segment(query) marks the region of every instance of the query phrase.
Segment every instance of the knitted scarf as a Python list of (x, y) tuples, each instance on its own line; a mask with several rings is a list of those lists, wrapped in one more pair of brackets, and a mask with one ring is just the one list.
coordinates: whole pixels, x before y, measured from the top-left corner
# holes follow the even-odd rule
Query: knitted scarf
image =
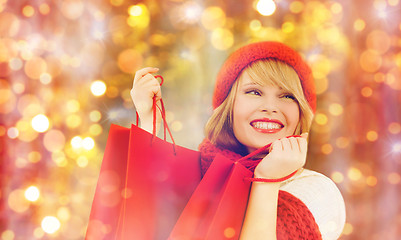
[[(277, 239), (282, 240), (292, 239), (309, 240), (318, 240), (322, 239), (319, 229), (312, 214), (304, 203), (290, 193), (279, 190), (277, 216)], [(228, 150), (220, 148), (211, 143), (209, 140), (206, 139), (198, 146), (201, 154), (201, 167), (202, 177), (204, 175), (211, 164), (214, 158), (217, 154), (221, 154), (234, 161), (243, 157), (243, 156)], [(242, 164), (248, 169), (253, 172), (260, 160), (250, 159), (239, 162)]]

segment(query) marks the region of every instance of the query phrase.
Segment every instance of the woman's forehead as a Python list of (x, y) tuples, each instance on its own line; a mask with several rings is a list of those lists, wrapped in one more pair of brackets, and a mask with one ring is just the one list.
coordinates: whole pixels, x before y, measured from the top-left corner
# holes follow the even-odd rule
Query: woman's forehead
[(276, 83), (276, 82), (269, 79), (256, 79), (258, 80), (253, 79), (248, 75), (250, 74), (245, 73), (239, 80), (240, 87), (241, 86), (272, 86), (277, 87), (280, 89), (282, 89), (283, 88)]

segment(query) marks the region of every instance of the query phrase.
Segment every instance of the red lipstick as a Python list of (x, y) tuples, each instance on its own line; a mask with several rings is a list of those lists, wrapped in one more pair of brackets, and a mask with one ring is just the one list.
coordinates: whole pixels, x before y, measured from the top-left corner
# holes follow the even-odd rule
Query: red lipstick
[(284, 126), (284, 124), (280, 121), (276, 119), (263, 118), (261, 119), (256, 119), (252, 121), (251, 121), (250, 125), (254, 128), (253, 129), (261, 133), (276, 133), (280, 131), (281, 131)]

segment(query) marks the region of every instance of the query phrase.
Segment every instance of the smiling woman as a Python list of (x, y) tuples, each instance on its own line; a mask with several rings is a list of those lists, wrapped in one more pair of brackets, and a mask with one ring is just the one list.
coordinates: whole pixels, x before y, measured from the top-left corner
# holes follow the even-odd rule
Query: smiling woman
[[(207, 139), (200, 146), (201, 154), (215, 148), (214, 152), (227, 155), (227, 150), (243, 156), (253, 152), (268, 144), (272, 144), (268, 154), (253, 162), (249, 162), (245, 165), (254, 172), (255, 179), (261, 179), (262, 183), (254, 182), (251, 188), (245, 219), (241, 232), (241, 239), (280, 239), (288, 237), (296, 239), (337, 239), (340, 235), (345, 222), (345, 208), (341, 194), (333, 182), (328, 178), (313, 171), (307, 170), (302, 168), (306, 161), (307, 145), (307, 137), (312, 121), (316, 106), (316, 100), (313, 79), (309, 68), (298, 53), (283, 44), (275, 42), (261, 42), (248, 45), (239, 49), (230, 56), (221, 69), (217, 79), (213, 100), (214, 111), (205, 128)], [(307, 208), (309, 213), (302, 213), (305, 219), (295, 221), (297, 226), (305, 233), (295, 236), (290, 230), (283, 228), (281, 224), (286, 221), (286, 216), (283, 212), (283, 200), (282, 191), (288, 192), (301, 201)], [(276, 179), (283, 179), (295, 172), (297, 173), (286, 181), (279, 183), (264, 183)], [(334, 227), (329, 229), (324, 226), (332, 222)], [(205, 163), (204, 174), (211, 163)], [(309, 215), (314, 219), (311, 223), (307, 221)], [(308, 229), (301, 227), (302, 221), (306, 224)], [(301, 135), (301, 137), (290, 137), (294, 135)]]
[(247, 147), (248, 152), (252, 152), (272, 142), (277, 139), (283, 138), (294, 134), (299, 121), (299, 108), (297, 103), (291, 95), (274, 85), (260, 85), (251, 80), (250, 75), (246, 72), (243, 73), (238, 81), (239, 89), (236, 94), (233, 110), (233, 130), (237, 140)]
[[(208, 213), (210, 207), (204, 207), (204, 201), (217, 201), (219, 206), (226, 206), (223, 219), (218, 218), (216, 210), (212, 210), (216, 215), (211, 225), (230, 227), (233, 239), (338, 239), (345, 223), (345, 208), (341, 193), (330, 179), (314, 171), (303, 169), (306, 160), (308, 144), (307, 140), (308, 134), (316, 107), (316, 98), (311, 70), (298, 53), (282, 43), (274, 42), (260, 42), (247, 45), (234, 52), (223, 65), (217, 77), (213, 99), (214, 111), (205, 128), (206, 138), (199, 146), (201, 157), (201, 173), (203, 177), (169, 237), (184, 236), (190, 239), (198, 238), (207, 239), (220, 239), (221, 230), (211, 234), (213, 226), (205, 226), (207, 230), (195, 233), (183, 229), (199, 229), (195, 224), (188, 226), (190, 217), (201, 209)], [(144, 68), (136, 72), (131, 95), (141, 120), (141, 127), (149, 133), (156, 126), (160, 126), (160, 116), (151, 115), (154, 107), (151, 102), (160, 104), (161, 90), (159, 83), (153, 75), (158, 72), (158, 68)], [(215, 193), (205, 189), (211, 189), (224, 184), (228, 189), (233, 183), (236, 190), (225, 190), (224, 197), (214, 199)], [(233, 163), (229, 176), (224, 175), (220, 166), (225, 160), (228, 166)], [(243, 186), (245, 178), (254, 183)], [(204, 227), (208, 215), (200, 220)], [(205, 191), (209, 192), (210, 196), (205, 196)], [(235, 162), (243, 166), (236, 167)], [(333, 227), (327, 228), (328, 224)]]

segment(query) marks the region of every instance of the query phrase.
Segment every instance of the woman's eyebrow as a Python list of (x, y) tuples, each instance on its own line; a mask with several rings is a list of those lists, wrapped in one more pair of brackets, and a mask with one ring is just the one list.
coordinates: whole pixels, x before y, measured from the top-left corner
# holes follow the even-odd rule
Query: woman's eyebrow
[(260, 85), (254, 82), (250, 82), (242, 84), (242, 86), (258, 86)]

